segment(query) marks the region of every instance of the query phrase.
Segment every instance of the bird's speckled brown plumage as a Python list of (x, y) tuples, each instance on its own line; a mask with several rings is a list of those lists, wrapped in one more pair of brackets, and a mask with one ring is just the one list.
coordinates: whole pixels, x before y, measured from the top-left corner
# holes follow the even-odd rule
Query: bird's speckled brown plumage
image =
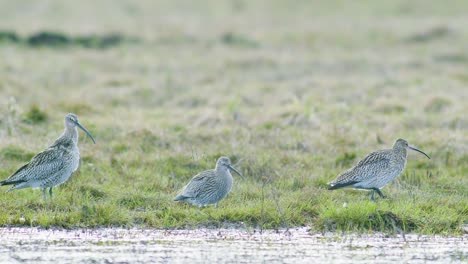
[(371, 199), (374, 200), (374, 192), (377, 192), (381, 197), (385, 197), (380, 189), (402, 173), (406, 165), (407, 157), (407, 148), (420, 152), (428, 157), (425, 153), (414, 147), (408, 145), (407, 141), (403, 139), (397, 139), (392, 149), (387, 149), (373, 152), (368, 155), (355, 166), (340, 174), (335, 181), (330, 183), (330, 190), (346, 187), (350, 187), (360, 189), (367, 189), (372, 190), (371, 195)]
[(193, 177), (189, 183), (185, 186), (177, 197), (175, 197), (174, 201), (184, 201), (199, 206), (199, 207), (213, 204), (217, 207), (218, 202), (226, 196), (231, 191), (233, 179), (229, 169), (231, 169), (242, 177), (242, 176), (235, 168), (231, 166), (229, 158), (225, 157), (220, 157), (217, 162), (215, 169), (205, 171)]
[(72, 114), (67, 114), (65, 118), (65, 129), (62, 135), (50, 146), (45, 150), (39, 153), (32, 158), (30, 162), (24, 165), (20, 168), (7, 179), (0, 182), (1, 185), (13, 185), (8, 191), (30, 187), (37, 188), (42, 188), (44, 199), (46, 198), (46, 188), (50, 188), (49, 193), (52, 198), (52, 188), (65, 182), (78, 167), (80, 155), (78, 147), (78, 134), (77, 127), (82, 128), (94, 142), (94, 140), (87, 130), (80, 124), (76, 115)]

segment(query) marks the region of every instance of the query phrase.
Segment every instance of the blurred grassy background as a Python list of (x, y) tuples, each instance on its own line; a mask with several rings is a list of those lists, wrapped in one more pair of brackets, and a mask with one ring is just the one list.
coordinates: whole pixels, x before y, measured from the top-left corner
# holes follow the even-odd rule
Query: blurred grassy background
[[(99, 143), (93, 145), (81, 135), (82, 164), (79, 172), (57, 190), (52, 203), (42, 203), (40, 191), (22, 190), (0, 195), (0, 224), (76, 227), (91, 226), (142, 226), (163, 228), (207, 226), (252, 226), (268, 228), (309, 225), (315, 230), (401, 230), (428, 233), (461, 233), (468, 222), (467, 188), (468, 160), (468, 48), (468, 2), (462, 1), (207, 1), (4, 1), (0, 2), (0, 93), (0, 178), (6, 178), (33, 155), (53, 142), (63, 129), (63, 116), (69, 112), (75, 112)], [(374, 204), (369, 202), (367, 193), (346, 190), (326, 191), (326, 183), (373, 150), (390, 147), (398, 137), (404, 138), (430, 155), (432, 160), (411, 152), (407, 167), (402, 176), (383, 190), (391, 198)], [(247, 181), (236, 179), (232, 193), (221, 203), (218, 211), (211, 208), (200, 209), (171, 202), (179, 189), (197, 172), (213, 167), (219, 155), (228, 155), (246, 175)], [(109, 36), (115, 37), (106, 45), (99, 45)], [(54, 38), (44, 37), (44, 32), (55, 33)]]

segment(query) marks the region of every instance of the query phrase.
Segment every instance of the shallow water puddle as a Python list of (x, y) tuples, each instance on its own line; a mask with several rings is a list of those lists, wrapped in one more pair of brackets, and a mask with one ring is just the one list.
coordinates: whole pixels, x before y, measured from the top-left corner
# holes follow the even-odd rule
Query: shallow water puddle
[(309, 234), (307, 228), (302, 228), (277, 231), (269, 231), (226, 229), (168, 230), (134, 229), (89, 229), (67, 230), (28, 228), (0, 228), (0, 262), (51, 262), (56, 261), (60, 263), (79, 262), (87, 263), (92, 262), (146, 263), (151, 262), (178, 263), (183, 262), (198, 263), (351, 263), (404, 263), (468, 263), (468, 235), (460, 237), (423, 236), (412, 235), (389, 237), (382, 234), (370, 235), (349, 235), (327, 234), (323, 235)]

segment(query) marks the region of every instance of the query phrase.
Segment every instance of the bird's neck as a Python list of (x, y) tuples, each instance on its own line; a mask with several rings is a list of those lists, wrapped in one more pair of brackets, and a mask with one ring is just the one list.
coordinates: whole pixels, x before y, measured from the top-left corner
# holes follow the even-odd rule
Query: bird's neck
[(399, 156), (405, 159), (407, 158), (407, 149), (403, 147), (394, 147), (394, 152)]
[(215, 171), (216, 169), (216, 174), (219, 175), (228, 176), (230, 175), (229, 170), (227, 167), (223, 166), (216, 166)]
[(58, 138), (56, 142), (61, 141), (72, 141), (76, 146), (78, 142), (78, 132), (76, 127), (66, 127), (62, 135)]

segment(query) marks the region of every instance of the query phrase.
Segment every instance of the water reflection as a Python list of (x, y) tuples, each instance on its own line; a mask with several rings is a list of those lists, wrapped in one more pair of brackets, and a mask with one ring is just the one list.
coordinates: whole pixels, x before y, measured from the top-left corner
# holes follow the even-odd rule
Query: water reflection
[(0, 228), (0, 262), (58, 262), (62, 263), (73, 262), (113, 262), (146, 263), (150, 262), (231, 263), (342, 263), (398, 263), (460, 263), (468, 260), (468, 235), (461, 237), (450, 237), (406, 235), (406, 241), (402, 236), (388, 237), (382, 234), (361, 236), (353, 235), (339, 236), (338, 234), (310, 235), (307, 228), (291, 229), (287, 231), (244, 231), (232, 229), (166, 230), (118, 229), (48, 230), (33, 228)]

